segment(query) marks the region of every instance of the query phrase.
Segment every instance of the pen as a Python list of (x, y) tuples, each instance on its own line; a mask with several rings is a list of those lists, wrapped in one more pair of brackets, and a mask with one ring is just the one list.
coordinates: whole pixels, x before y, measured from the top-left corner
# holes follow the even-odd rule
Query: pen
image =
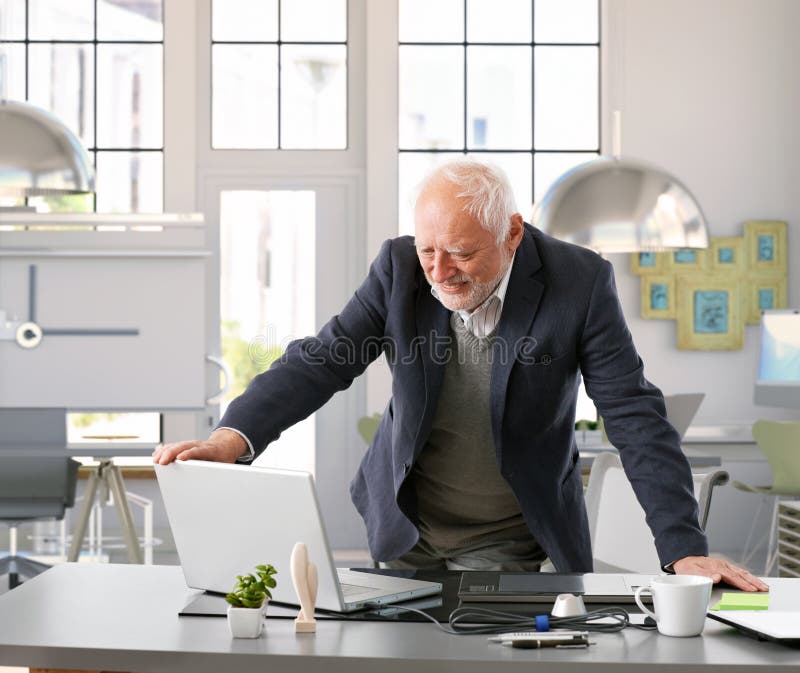
[(546, 638), (542, 639), (534, 638), (528, 638), (512, 640), (506, 640), (501, 643), (505, 646), (521, 649), (562, 648), (583, 648), (588, 647), (589, 643), (588, 639), (582, 636), (559, 639), (555, 638)]
[(497, 635), (490, 637), (488, 641), (501, 643), (506, 641), (528, 639), (536, 639), (543, 640), (550, 639), (563, 640), (579, 636), (588, 638), (588, 631), (566, 630), (561, 630), (557, 631), (539, 632), (533, 631), (511, 632)]

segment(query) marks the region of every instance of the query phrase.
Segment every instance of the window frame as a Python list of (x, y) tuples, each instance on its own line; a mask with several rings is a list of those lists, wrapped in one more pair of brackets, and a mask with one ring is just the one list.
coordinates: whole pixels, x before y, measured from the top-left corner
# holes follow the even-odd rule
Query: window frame
[[(399, 35), (399, 20), (395, 33), (395, 43), (398, 49), (397, 68), (399, 68), (399, 51), (404, 46), (459, 47), (463, 49), (463, 77), (464, 81), (462, 106), (463, 122), (462, 143), (460, 148), (410, 148), (401, 146), (397, 128), (397, 162), (405, 154), (418, 154), (462, 156), (488, 154), (530, 155), (531, 168), (531, 195), (534, 199), (537, 191), (536, 154), (548, 155), (591, 154), (600, 155), (603, 142), (603, 46), (604, 41), (602, 0), (596, 0), (598, 16), (598, 36), (596, 42), (538, 42), (535, 38), (535, 0), (531, 0), (531, 38), (530, 42), (472, 41), (468, 40), (468, 20), (469, 0), (463, 0), (464, 22), (461, 41), (402, 41)], [(469, 47), (530, 47), (531, 65), (531, 135), (530, 148), (488, 148), (469, 147)], [(597, 47), (597, 125), (598, 133), (597, 144), (590, 148), (561, 149), (536, 146), (536, 116), (535, 112), (536, 78), (535, 74), (537, 47), (576, 48)], [(401, 0), (395, 0), (397, 12)], [(401, 112), (398, 105), (398, 119)]]
[[(349, 98), (350, 66), (350, 2), (345, 0), (345, 16), (346, 32), (344, 41), (314, 40), (281, 40), (281, 11), (284, 0), (277, 0), (277, 38), (273, 40), (215, 40), (213, 34), (213, 3), (221, 0), (211, 0), (211, 25), (209, 47), (211, 67), (209, 71), (209, 77), (211, 81), (210, 89), (211, 121), (209, 139), (210, 148), (214, 151), (226, 150), (239, 151), (315, 151), (334, 152), (348, 150), (350, 139), (349, 116), (351, 107)], [(277, 147), (261, 147), (257, 146), (237, 148), (222, 146), (215, 148), (213, 134), (213, 104), (214, 88), (213, 79), (214, 47), (221, 45), (246, 45), (250, 46), (275, 45), (277, 52), (277, 126), (276, 131)], [(345, 105), (345, 139), (344, 146), (340, 148), (304, 148), (282, 147), (282, 68), (283, 45), (288, 46), (306, 46), (310, 45), (329, 46), (343, 46), (345, 50), (345, 66), (347, 79)]]
[[(93, 90), (92, 101), (93, 110), (92, 129), (93, 145), (86, 148), (96, 171), (98, 153), (141, 153), (145, 154), (156, 153), (161, 155), (162, 179), (161, 208), (159, 212), (165, 212), (165, 160), (166, 130), (164, 121), (166, 114), (166, 54), (165, 45), (167, 32), (166, 19), (166, 6), (170, 0), (162, 0), (162, 34), (160, 40), (111, 40), (98, 38), (98, 1), (94, 0), (93, 5), (92, 39), (43, 39), (30, 37), (30, 0), (24, 0), (25, 14), (24, 28), (25, 34), (24, 39), (1, 39), (0, 44), (15, 44), (24, 46), (24, 78), (25, 100), (29, 101), (30, 91), (30, 45), (91, 45), (93, 57), (91, 85)], [(99, 45), (160, 45), (162, 78), (161, 145), (157, 147), (105, 147), (98, 145), (98, 104), (97, 100), (98, 78), (97, 56)], [(97, 195), (91, 194), (91, 212), (97, 212)], [(23, 204), (28, 205), (29, 199), (35, 197), (26, 197)]]

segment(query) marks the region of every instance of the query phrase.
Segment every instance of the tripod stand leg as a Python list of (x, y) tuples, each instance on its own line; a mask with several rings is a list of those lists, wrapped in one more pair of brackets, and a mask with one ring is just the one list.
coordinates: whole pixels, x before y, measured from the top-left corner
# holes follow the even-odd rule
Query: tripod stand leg
[(128, 552), (129, 563), (142, 564), (143, 562), (142, 555), (135, 529), (129, 503), (125, 492), (124, 483), (118, 467), (112, 463), (109, 467), (108, 477), (109, 485), (115, 499), (122, 526), (122, 530)]
[(80, 550), (84, 540), (89, 519), (94, 502), (96, 497), (98, 485), (98, 476), (96, 471), (91, 471), (84, 494), (78, 521), (73, 536), (67, 560), (71, 562), (77, 561), (79, 556)]

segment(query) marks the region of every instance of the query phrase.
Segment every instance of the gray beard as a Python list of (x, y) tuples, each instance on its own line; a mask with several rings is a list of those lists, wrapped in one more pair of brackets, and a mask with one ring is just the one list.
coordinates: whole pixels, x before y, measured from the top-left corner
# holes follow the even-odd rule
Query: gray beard
[(469, 292), (455, 296), (449, 295), (440, 289), (441, 283), (432, 283), (426, 274), (426, 278), (431, 286), (436, 292), (436, 297), (444, 307), (451, 311), (456, 311), (460, 310), (471, 311), (483, 304), (499, 285), (503, 277), (508, 270), (511, 259), (509, 258), (504, 260), (497, 275), (490, 281), (483, 283), (475, 283), (470, 280), (470, 285)]

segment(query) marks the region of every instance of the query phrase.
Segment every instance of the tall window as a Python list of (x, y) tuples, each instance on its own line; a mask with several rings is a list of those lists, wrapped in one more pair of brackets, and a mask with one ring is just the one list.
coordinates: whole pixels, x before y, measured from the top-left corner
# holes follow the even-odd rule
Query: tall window
[(532, 202), (541, 197), (552, 181), (567, 169), (599, 155), (599, 0), (399, 0), (399, 157), (400, 233), (411, 233), (413, 227), (408, 196), (427, 170), (440, 162), (459, 154), (479, 156), (504, 168), (513, 184), (519, 210), (528, 219)]
[(80, 138), (94, 160), (97, 173), (96, 196), (41, 197), (29, 200), (43, 210), (57, 210), (113, 212), (160, 212), (163, 207), (163, 45), (162, 0), (0, 0), (0, 74), (8, 98), (28, 101), (52, 112)]
[(345, 149), (347, 145), (347, 1), (341, 0), (212, 0), (212, 148), (220, 149)]

